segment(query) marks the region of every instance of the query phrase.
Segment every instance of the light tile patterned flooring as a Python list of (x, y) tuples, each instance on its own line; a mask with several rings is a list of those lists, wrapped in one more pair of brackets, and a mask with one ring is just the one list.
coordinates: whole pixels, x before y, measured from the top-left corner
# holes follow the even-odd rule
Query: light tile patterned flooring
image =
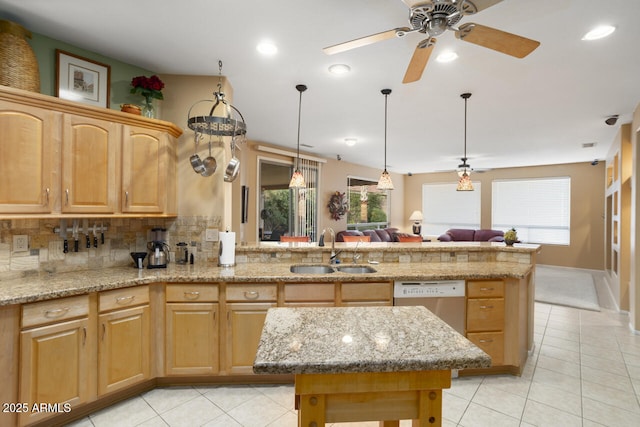
[[(535, 352), (529, 359), (522, 377), (505, 375), (454, 379), (451, 389), (445, 391), (443, 399), (443, 426), (488, 427), (516, 426), (591, 427), (600, 426), (623, 427), (640, 427), (640, 336), (630, 333), (627, 316), (606, 309), (596, 312), (536, 303), (535, 312)], [(275, 386), (200, 386), (156, 389), (117, 404), (72, 424), (76, 427), (136, 426), (279, 427), (296, 426), (293, 386)], [(377, 422), (338, 424), (334, 426), (377, 427)], [(411, 421), (402, 421), (401, 427), (410, 427)]]

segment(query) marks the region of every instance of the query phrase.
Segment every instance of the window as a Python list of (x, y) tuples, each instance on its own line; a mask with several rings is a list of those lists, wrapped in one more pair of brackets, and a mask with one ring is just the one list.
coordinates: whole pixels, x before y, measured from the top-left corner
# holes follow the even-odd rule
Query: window
[(481, 182), (473, 182), (475, 191), (456, 191), (457, 182), (445, 183), (423, 184), (422, 191), (422, 207), (423, 217), (422, 234), (438, 236), (451, 228), (462, 228), (475, 229), (480, 228), (481, 198)]
[(390, 194), (385, 190), (377, 190), (377, 181), (362, 178), (352, 177), (347, 177), (347, 195), (349, 206), (349, 211), (347, 215), (347, 229), (356, 230), (360, 230), (381, 228), (385, 228), (389, 225), (390, 202)]
[(551, 178), (507, 180), (497, 180), (492, 182), (492, 228), (506, 230), (512, 227), (516, 228), (520, 240), (526, 242), (565, 245), (570, 245), (570, 177), (556, 177)]
[(260, 213), (258, 231), (260, 241), (279, 241), (281, 235), (298, 236), (309, 236), (313, 242), (317, 233), (317, 186), (319, 170), (317, 162), (301, 159), (300, 168), (305, 178), (307, 189), (290, 189), (289, 184), (293, 170), (293, 165), (272, 160), (260, 159), (259, 164), (260, 198)]

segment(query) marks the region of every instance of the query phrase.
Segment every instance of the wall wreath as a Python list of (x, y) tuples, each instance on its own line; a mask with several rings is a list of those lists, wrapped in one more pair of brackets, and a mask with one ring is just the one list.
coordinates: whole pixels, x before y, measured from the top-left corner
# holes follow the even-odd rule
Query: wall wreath
[(331, 215), (332, 219), (337, 221), (341, 219), (348, 211), (348, 204), (346, 198), (346, 194), (337, 191), (331, 195), (330, 200), (327, 206)]

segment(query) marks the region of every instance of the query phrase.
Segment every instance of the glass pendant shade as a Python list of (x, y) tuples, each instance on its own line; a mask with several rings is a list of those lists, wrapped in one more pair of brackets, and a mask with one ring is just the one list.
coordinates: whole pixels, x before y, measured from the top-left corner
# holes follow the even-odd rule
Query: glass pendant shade
[(393, 190), (394, 188), (391, 178), (391, 177), (387, 170), (385, 169), (382, 173), (380, 177), (377, 185), (377, 189), (382, 190)]
[(473, 185), (471, 180), (469, 176), (465, 171), (460, 178), (456, 189), (458, 191), (474, 191)]
[(289, 184), (289, 188), (306, 188), (306, 184), (303, 176), (301, 172), (297, 169), (296, 169), (292, 176), (291, 180)]

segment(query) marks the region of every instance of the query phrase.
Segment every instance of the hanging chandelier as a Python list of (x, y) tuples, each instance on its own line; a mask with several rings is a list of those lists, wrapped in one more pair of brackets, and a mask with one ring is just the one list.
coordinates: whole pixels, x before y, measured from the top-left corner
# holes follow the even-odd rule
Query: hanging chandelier
[(385, 97), (385, 106), (384, 141), (384, 169), (380, 177), (377, 185), (377, 189), (382, 190), (393, 190), (394, 188), (389, 172), (387, 170), (387, 107), (388, 95), (392, 92), (391, 89), (384, 89), (380, 91)]
[(462, 164), (458, 165), (458, 174), (459, 178), (458, 183), (456, 190), (459, 191), (474, 191), (474, 189), (470, 177), (471, 167), (467, 163), (467, 117), (467, 100), (471, 97), (471, 93), (464, 93), (460, 95), (464, 100), (465, 104), (464, 127), (464, 154), (462, 158)]
[(302, 93), (307, 90), (307, 85), (300, 84), (295, 86), (299, 93), (299, 101), (298, 122), (297, 147), (296, 168), (291, 178), (289, 185), (290, 188), (306, 188), (306, 184), (303, 176), (299, 169), (300, 157), (300, 131), (301, 109)]
[[(234, 137), (246, 135), (246, 125), (243, 117), (238, 109), (226, 101), (224, 92), (222, 90), (222, 61), (219, 59), (219, 79), (217, 89), (213, 94), (214, 100), (202, 100), (197, 102), (190, 107), (188, 114), (188, 127), (198, 134), (204, 134), (222, 136), (230, 136)], [(202, 103), (209, 103), (213, 104), (207, 115), (192, 115), (192, 109)], [(222, 110), (222, 115), (214, 115), (215, 109)]]

